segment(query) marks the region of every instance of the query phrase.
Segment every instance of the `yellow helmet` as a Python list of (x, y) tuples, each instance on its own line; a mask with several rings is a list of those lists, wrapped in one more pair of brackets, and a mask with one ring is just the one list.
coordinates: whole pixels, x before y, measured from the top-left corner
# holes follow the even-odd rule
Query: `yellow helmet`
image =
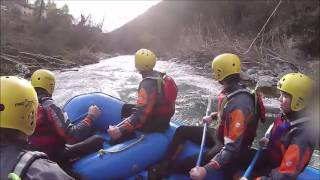
[(29, 136), (33, 133), (35, 128), (36, 122), (36, 115), (38, 103), (37, 95), (33, 87), (30, 82), (24, 79), (12, 76), (1, 76), (0, 79), (1, 92), (0, 95), (0, 127), (3, 128), (15, 129), (20, 131), (24, 133)]
[(299, 111), (306, 107), (306, 106), (310, 100), (312, 92), (313, 86), (313, 81), (308, 76), (301, 73), (290, 73), (283, 76), (278, 83), (277, 86), (278, 89), (287, 93), (291, 95), (292, 96), (291, 105), (291, 110), (294, 111)]
[(37, 87), (45, 89), (50, 95), (52, 95), (54, 90), (55, 84), (55, 78), (53, 72), (52, 72), (48, 70), (43, 69), (39, 69), (32, 74), (31, 79), (31, 83), (33, 87)]
[(156, 63), (156, 58), (155, 54), (151, 51), (146, 49), (141, 49), (137, 51), (135, 55), (135, 66), (138, 71), (152, 71)]
[(228, 76), (233, 74), (240, 73), (241, 67), (240, 63), (240, 59), (237, 55), (229, 53), (226, 53), (219, 55), (213, 59), (212, 63), (212, 67), (211, 65), (214, 74), (214, 78), (218, 81), (221, 81)]

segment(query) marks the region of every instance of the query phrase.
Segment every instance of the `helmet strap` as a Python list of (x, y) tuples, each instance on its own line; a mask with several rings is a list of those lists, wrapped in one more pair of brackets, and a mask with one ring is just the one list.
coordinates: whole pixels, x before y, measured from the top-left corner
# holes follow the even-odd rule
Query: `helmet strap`
[(45, 96), (50, 97), (53, 95), (51, 95), (47, 92), (48, 91), (44, 89), (39, 87), (35, 87), (35, 90), (39, 98), (39, 96)]

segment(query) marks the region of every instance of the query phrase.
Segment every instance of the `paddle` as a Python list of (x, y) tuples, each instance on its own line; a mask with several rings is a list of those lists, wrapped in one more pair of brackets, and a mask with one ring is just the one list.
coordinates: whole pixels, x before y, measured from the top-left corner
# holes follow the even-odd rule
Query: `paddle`
[[(241, 179), (244, 178), (248, 179), (248, 178), (250, 175), (258, 159), (261, 154), (263, 148), (261, 147), (259, 147), (258, 151), (257, 151), (248, 167), (243, 175)], [(265, 137), (268, 136), (268, 135), (270, 132), (273, 126), (273, 123), (267, 130), (265, 134)]]
[[(203, 150), (205, 144), (206, 136), (207, 127), (207, 123), (204, 123), (203, 133), (202, 138), (200, 149), (199, 155), (196, 163), (196, 167), (199, 167), (201, 163), (202, 158)], [(212, 102), (209, 96), (208, 101), (208, 105), (206, 111), (206, 116), (208, 116), (210, 112), (212, 104)]]
[(258, 150), (256, 153), (253, 158), (253, 159), (249, 165), (242, 178), (247, 178), (247, 180), (250, 175), (257, 161), (257, 160), (259, 157), (262, 151), (262, 149), (260, 146)]

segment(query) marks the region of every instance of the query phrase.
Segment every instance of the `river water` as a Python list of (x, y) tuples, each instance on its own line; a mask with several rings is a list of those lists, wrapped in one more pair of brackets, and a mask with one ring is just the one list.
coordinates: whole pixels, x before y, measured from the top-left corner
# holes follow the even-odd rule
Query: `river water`
[[(141, 75), (135, 71), (134, 64), (134, 56), (129, 55), (127, 56), (120, 56), (103, 60), (96, 64), (88, 65), (59, 72), (55, 72), (57, 81), (56, 84), (56, 89), (53, 97), (56, 101), (58, 105), (62, 107), (67, 100), (82, 93), (95, 92), (103, 92), (112, 95), (130, 103), (135, 103), (138, 85), (141, 80)], [(207, 103), (208, 96), (215, 98), (221, 89), (221, 85), (208, 76), (207, 71), (202, 71), (189, 65), (168, 61), (157, 61), (155, 69), (166, 73), (174, 78), (179, 90), (176, 106), (176, 112), (173, 118), (178, 122), (189, 125), (196, 125), (205, 114)], [(263, 100), (268, 109), (275, 109), (279, 108), (279, 101), (275, 98), (265, 97)], [(274, 114), (267, 114), (268, 118), (267, 122), (261, 125), (258, 130), (258, 138), (262, 137), (268, 126), (273, 120)], [(319, 152), (314, 154), (312, 163), (319, 167)]]

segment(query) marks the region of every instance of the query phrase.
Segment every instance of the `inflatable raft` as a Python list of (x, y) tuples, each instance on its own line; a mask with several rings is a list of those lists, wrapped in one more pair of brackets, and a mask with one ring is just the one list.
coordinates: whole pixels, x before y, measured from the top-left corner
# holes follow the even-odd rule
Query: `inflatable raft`
[[(83, 119), (86, 115), (88, 107), (94, 104), (100, 107), (102, 113), (100, 117), (95, 121), (94, 126), (97, 130), (103, 130), (97, 133), (103, 136), (105, 140), (103, 149), (97, 152), (84, 157), (73, 164), (73, 170), (82, 176), (87, 179), (135, 179), (135, 177), (139, 177), (143, 179), (147, 179), (147, 167), (159, 161), (164, 155), (178, 125), (173, 123), (170, 124), (170, 128), (164, 133), (149, 133), (135, 132), (135, 137), (123, 143), (115, 145), (109, 144), (110, 138), (106, 133), (101, 133), (106, 131), (109, 125), (116, 125), (120, 123), (123, 117), (123, 110), (125, 106), (125, 103), (119, 99), (100, 92), (94, 92), (96, 93), (81, 94), (70, 99), (65, 105), (63, 109), (67, 114), (72, 123), (76, 123)], [(316, 179), (320, 177), (320, 170), (312, 167), (307, 167), (303, 173), (299, 176), (298, 180), (303, 180)], [(182, 158), (199, 152), (199, 147), (191, 143), (187, 143), (186, 147), (179, 157)], [(223, 172), (217, 172), (206, 179), (223, 179)], [(181, 175), (173, 175), (168, 179), (189, 179), (187, 176)]]

